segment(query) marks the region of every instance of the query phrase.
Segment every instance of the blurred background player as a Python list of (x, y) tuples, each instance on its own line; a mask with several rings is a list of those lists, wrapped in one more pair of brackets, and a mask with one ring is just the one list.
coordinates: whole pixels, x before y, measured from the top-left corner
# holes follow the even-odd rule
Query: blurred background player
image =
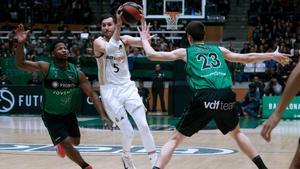
[(41, 72), (43, 76), (44, 86), (43, 85), (44, 97), (42, 107), (43, 111), (42, 116), (43, 121), (51, 137), (53, 144), (57, 146), (58, 155), (62, 157), (66, 155), (83, 169), (93, 169), (90, 165), (84, 161), (79, 152), (73, 147), (79, 145), (80, 141), (80, 133), (76, 116), (80, 99), (80, 89), (88, 96), (90, 97), (93, 102), (98, 113), (103, 121), (107, 124), (109, 124), (109, 122), (105, 115), (105, 112), (97, 95), (93, 90), (89, 82), (84, 74), (76, 69), (75, 65), (67, 62), (67, 59), (69, 52), (63, 42), (58, 41), (53, 44), (52, 54), (55, 62), (51, 63), (41, 61), (35, 62), (23, 60), (25, 56), (24, 51), (24, 44), (27, 39), (27, 32), (24, 31), (23, 25), (20, 25), (16, 31), (16, 36), (18, 41), (18, 45), (16, 51), (16, 67), (29, 71), (36, 72)]
[(153, 137), (150, 131), (146, 118), (145, 107), (139, 95), (135, 82), (130, 80), (130, 74), (128, 66), (127, 51), (129, 46), (136, 47), (143, 47), (140, 38), (136, 38), (126, 35), (120, 37), (120, 33), (122, 22), (120, 17), (122, 13), (120, 13), (122, 7), (120, 7), (116, 15), (116, 21), (114, 16), (103, 16), (101, 23), (101, 29), (104, 37), (98, 37), (94, 42), (94, 47), (95, 57), (97, 58), (98, 70), (98, 75), (100, 86), (100, 91), (101, 97), (109, 116), (117, 125), (120, 129), (122, 135), (121, 138), (123, 148), (122, 157), (122, 161), (125, 168), (131, 169), (135, 169), (130, 153), (130, 149), (132, 144), (132, 140), (134, 136), (134, 131), (126, 113), (128, 112), (135, 122), (140, 133), (143, 144), (148, 154), (152, 166), (156, 163), (157, 155)]
[[(218, 128), (225, 136), (228, 132), (236, 142), (240, 148), (255, 164), (260, 169), (267, 169), (264, 163), (254, 147), (246, 135), (240, 131), (238, 115), (234, 107), (236, 100), (236, 94), (231, 91), (232, 81), (230, 73), (224, 59), (232, 62), (249, 63), (273, 59), (284, 65), (287, 59), (287, 54), (278, 53), (277, 50), (273, 53), (258, 53), (240, 54), (229, 51), (225, 48), (206, 44), (204, 43), (205, 33), (204, 25), (198, 21), (191, 21), (186, 28), (187, 37), (190, 47), (186, 49), (181, 48), (168, 52), (155, 51), (151, 46), (148, 40), (149, 34), (149, 29), (150, 25), (146, 25), (146, 22), (142, 23), (141, 31), (138, 27), (145, 52), (149, 59), (155, 61), (166, 61), (183, 60), (186, 64), (187, 82), (194, 92), (194, 96), (191, 102), (186, 108), (177, 125), (175, 131), (168, 142), (162, 147), (159, 159), (156, 165), (153, 169), (164, 169), (171, 158), (174, 151), (186, 137), (190, 137), (197, 132), (205, 127), (211, 120), (215, 120)], [(213, 59), (208, 62), (208, 58)]]

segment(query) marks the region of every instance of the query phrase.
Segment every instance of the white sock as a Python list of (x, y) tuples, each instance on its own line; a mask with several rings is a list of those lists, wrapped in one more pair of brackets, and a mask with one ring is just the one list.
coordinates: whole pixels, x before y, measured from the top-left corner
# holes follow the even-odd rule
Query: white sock
[(151, 163), (151, 167), (154, 167), (157, 161), (158, 155), (156, 152), (155, 153), (149, 154), (149, 159)]

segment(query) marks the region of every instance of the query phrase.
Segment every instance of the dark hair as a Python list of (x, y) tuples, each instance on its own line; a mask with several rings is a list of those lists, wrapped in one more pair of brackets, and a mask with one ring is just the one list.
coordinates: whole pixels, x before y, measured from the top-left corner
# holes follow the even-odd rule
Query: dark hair
[(186, 29), (186, 33), (191, 36), (192, 36), (192, 37), (194, 41), (200, 41), (204, 40), (205, 31), (204, 28), (204, 24), (202, 22), (198, 21), (192, 21), (187, 25)]
[(104, 19), (107, 19), (111, 17), (112, 18), (114, 23), (116, 23), (116, 17), (113, 15), (108, 13), (103, 15), (102, 16), (98, 22), (99, 23), (101, 24)]
[(66, 43), (62, 40), (58, 40), (54, 41), (51, 45), (50, 50), (50, 52), (53, 52), (55, 49), (57, 44), (60, 43), (64, 43), (64, 44)]

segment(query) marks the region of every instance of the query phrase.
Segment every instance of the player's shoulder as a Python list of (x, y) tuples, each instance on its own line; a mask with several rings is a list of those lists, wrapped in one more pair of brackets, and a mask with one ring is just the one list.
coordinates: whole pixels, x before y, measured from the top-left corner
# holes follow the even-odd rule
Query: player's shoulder
[(94, 43), (96, 42), (100, 42), (104, 41), (105, 43), (105, 39), (101, 36), (97, 37), (99, 38), (95, 38)]

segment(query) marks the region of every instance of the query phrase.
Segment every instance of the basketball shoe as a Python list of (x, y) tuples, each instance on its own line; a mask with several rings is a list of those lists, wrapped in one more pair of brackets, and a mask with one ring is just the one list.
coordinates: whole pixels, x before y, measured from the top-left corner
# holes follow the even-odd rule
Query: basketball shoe
[(122, 158), (121, 156), (124, 167), (124, 169), (136, 169), (136, 167), (134, 165), (130, 154), (124, 153), (122, 153)]

